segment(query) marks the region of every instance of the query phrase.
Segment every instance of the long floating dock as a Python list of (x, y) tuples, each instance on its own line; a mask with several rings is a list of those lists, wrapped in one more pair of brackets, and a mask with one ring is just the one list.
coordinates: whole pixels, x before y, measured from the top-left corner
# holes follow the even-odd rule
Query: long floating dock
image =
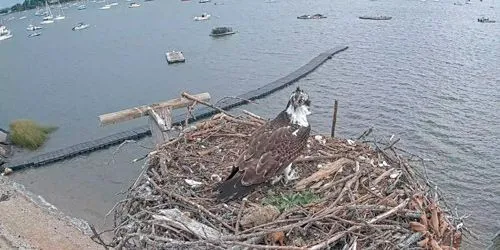
[[(126, 140), (136, 140), (151, 134), (148, 125), (122, 132), (116, 133), (109, 136), (86, 142), (77, 144), (69, 147), (46, 153), (33, 157), (25, 161), (7, 163), (5, 167), (10, 168), (15, 171), (30, 167), (37, 167), (81, 155), (85, 154), (119, 144)], [(324, 52), (314, 58), (306, 64), (288, 75), (283, 77), (257, 89), (250, 91), (235, 98), (227, 99), (217, 104), (220, 108), (227, 110), (247, 103), (247, 100), (255, 100), (261, 98), (286, 87), (292, 84), (310, 73), (320, 66), (326, 61), (336, 54), (346, 50), (348, 46), (339, 46)], [(204, 107), (193, 112), (195, 118), (191, 118), (190, 122), (209, 117), (219, 112), (209, 107)], [(180, 124), (185, 121), (186, 114), (181, 114), (172, 118), (173, 124)]]

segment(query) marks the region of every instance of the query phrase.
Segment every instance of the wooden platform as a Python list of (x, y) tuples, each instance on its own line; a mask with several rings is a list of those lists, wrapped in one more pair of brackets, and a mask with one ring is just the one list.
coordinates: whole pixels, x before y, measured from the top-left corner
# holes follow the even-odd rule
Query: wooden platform
[[(135, 140), (151, 134), (148, 125), (134, 129), (117, 133), (91, 141), (78, 144), (65, 148), (36, 156), (23, 162), (15, 162), (7, 163), (5, 167), (9, 167), (13, 170), (19, 170), (29, 167), (37, 167), (70, 158), (79, 155), (87, 154), (91, 152), (119, 144), (126, 140)], [(266, 96), (290, 85), (302, 78), (313, 71), (334, 55), (346, 50), (348, 46), (340, 46), (324, 52), (314, 58), (306, 64), (288, 75), (283, 77), (257, 89), (238, 96), (238, 99), (231, 98), (218, 103), (219, 108), (226, 110), (248, 103), (244, 100), (255, 100)], [(190, 122), (209, 117), (219, 112), (206, 106), (193, 112), (195, 118), (191, 118)], [(172, 124), (181, 124), (184, 120), (187, 114), (181, 114), (172, 118)]]

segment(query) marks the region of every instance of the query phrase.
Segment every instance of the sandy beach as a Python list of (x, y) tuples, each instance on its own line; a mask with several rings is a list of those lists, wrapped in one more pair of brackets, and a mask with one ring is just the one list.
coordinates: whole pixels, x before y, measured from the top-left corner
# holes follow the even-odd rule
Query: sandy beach
[(40, 196), (25, 192), (21, 186), (9, 180), (5, 177), (0, 177), (0, 249), (102, 249), (102, 247), (95, 243), (83, 232), (88, 231), (86, 223), (81, 220), (65, 216), (53, 206), (44, 201)]

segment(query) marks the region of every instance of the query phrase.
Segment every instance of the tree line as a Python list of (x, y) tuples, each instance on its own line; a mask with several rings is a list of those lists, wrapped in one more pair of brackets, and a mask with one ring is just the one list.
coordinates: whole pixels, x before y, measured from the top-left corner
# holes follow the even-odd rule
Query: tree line
[[(13, 6), (8, 8), (0, 9), (0, 14), (8, 13), (11, 12), (15, 12), (33, 9), (37, 7), (41, 7), (45, 5), (46, 0), (25, 0), (23, 3), (19, 3), (14, 5)], [(73, 1), (74, 0), (60, 0), (61, 3)], [(49, 1), (49, 5), (51, 3), (57, 3), (57, 1)]]

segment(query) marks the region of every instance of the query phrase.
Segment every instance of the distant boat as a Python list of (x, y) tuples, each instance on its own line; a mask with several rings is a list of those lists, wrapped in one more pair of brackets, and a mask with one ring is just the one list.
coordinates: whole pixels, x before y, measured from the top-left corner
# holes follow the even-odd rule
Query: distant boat
[(235, 34), (236, 32), (230, 27), (217, 27), (213, 29), (212, 30), (210, 36), (215, 37), (225, 36)]
[(26, 16), (23, 16), (19, 17), (19, 21), (20, 20), (26, 19)]
[(30, 34), (27, 36), (31, 38), (32, 37), (40, 36), (42, 34), (39, 32), (35, 32)]
[(0, 25), (0, 41), (3, 40), (9, 39), (9, 38), (13, 37), (13, 36), (10, 30), (7, 29), (5, 25), (4, 27), (1, 23)]
[(211, 2), (211, 0), (199, 0), (199, 3), (207, 3)]
[(129, 8), (136, 8), (142, 6), (139, 4), (134, 2), (129, 4)]
[(360, 16), (359, 19), (368, 20), (390, 20), (393, 18), (389, 16)]
[(87, 8), (86, 5), (82, 4), (83, 5), (79, 5), (77, 8), (77, 10), (83, 10)]
[(46, 0), (45, 2), (48, 15), (44, 17), (42, 22), (40, 23), (43, 24), (49, 24), (54, 23), (53, 16), (52, 12), (51, 11), (50, 7), (47, 2)]
[(42, 29), (42, 27), (33, 25), (34, 24), (30, 24), (26, 29), (29, 31), (33, 31)]
[(195, 21), (199, 21), (208, 20), (211, 16), (210, 14), (204, 13), (200, 16), (196, 16), (193, 18)]
[(112, 8), (111, 7), (111, 5), (107, 4), (103, 6), (98, 9), (105, 10)]
[(114, 2), (108, 5), (113, 6), (115, 6), (119, 4), (116, 2)]
[(493, 23), (497, 22), (494, 20), (490, 20), (490, 19), (485, 17), (482, 17), (477, 19), (479, 21), (477, 22), (486, 23)]
[(91, 25), (87, 24), (86, 24), (82, 22), (78, 23), (74, 28), (73, 26), (72, 30), (75, 31), (86, 29)]
[(59, 5), (59, 14), (53, 19), (56, 20), (61, 20), (65, 19), (64, 10), (63, 12), (62, 6), (60, 2), (61, 1), (58, 1)]
[(298, 16), (297, 19), (323, 19), (327, 17), (321, 14), (315, 14), (313, 15), (306, 15)]

